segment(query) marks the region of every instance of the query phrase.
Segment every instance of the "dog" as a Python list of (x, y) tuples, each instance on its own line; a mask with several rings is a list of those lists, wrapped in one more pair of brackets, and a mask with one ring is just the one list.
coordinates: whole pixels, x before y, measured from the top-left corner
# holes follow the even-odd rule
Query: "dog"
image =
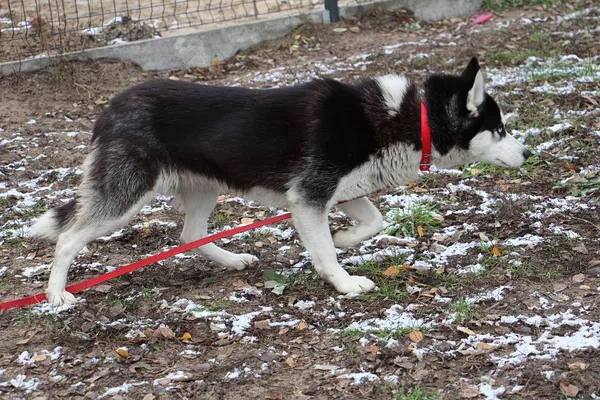
[[(351, 275), (338, 264), (335, 247), (350, 247), (381, 231), (383, 218), (378, 209), (364, 196), (375, 191), (397, 187), (419, 178), (420, 171), (430, 167), (447, 168), (475, 162), (485, 162), (507, 167), (520, 167), (532, 153), (506, 131), (504, 116), (496, 101), (486, 92), (484, 77), (478, 61), (474, 56), (460, 75), (434, 74), (427, 77), (421, 88), (405, 76), (389, 75), (365, 79), (351, 85), (331, 79), (319, 79), (286, 88), (262, 89), (211, 86), (172, 80), (154, 79), (129, 88), (114, 98), (95, 124), (89, 153), (83, 166), (84, 176), (74, 199), (45, 213), (31, 228), (32, 236), (56, 240), (54, 259), (46, 292), (48, 302), (53, 306), (76, 303), (75, 297), (65, 289), (70, 264), (86, 244), (123, 226), (158, 193), (172, 194), (181, 201), (186, 216), (180, 240), (185, 243), (207, 236), (207, 222), (221, 191), (233, 191), (268, 205), (290, 209), (293, 222), (318, 274), (341, 293), (364, 293), (374, 288), (374, 283), (366, 277)], [(199, 254), (229, 269), (241, 270), (258, 261), (254, 255), (231, 253), (211, 243), (196, 249)], [(328, 223), (328, 212), (338, 201), (351, 200), (336, 206), (357, 224), (331, 235)]]

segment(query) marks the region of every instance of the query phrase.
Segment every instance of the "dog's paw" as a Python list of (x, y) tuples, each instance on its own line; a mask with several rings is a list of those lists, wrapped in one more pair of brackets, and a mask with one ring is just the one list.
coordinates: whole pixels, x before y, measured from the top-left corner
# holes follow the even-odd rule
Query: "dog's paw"
[(333, 241), (336, 248), (342, 248), (351, 247), (361, 242), (362, 237), (357, 230), (357, 226), (352, 226), (347, 229), (337, 231), (333, 236)]
[(78, 302), (73, 294), (65, 290), (59, 291), (55, 291), (48, 289), (46, 293), (47, 302), (54, 308), (66, 305), (73, 305)]
[(231, 259), (225, 264), (226, 268), (232, 270), (234, 269), (239, 271), (243, 270), (247, 267), (259, 261), (259, 260), (256, 256), (249, 254), (244, 253), (242, 254), (236, 254), (232, 255)]
[(333, 284), (338, 292), (346, 294), (353, 293), (364, 293), (369, 291), (375, 288), (375, 283), (369, 279), (363, 276), (348, 276), (348, 277), (338, 281)]

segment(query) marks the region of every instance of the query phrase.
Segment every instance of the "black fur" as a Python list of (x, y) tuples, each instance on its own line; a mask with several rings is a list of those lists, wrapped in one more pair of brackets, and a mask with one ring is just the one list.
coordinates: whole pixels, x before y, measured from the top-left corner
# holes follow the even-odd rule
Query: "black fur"
[(430, 124), (432, 129), (432, 142), (436, 149), (443, 155), (455, 146), (459, 146), (465, 150), (469, 148), (469, 143), (477, 133), (486, 130), (497, 132), (502, 136), (506, 135), (501, 119), (500, 108), (492, 97), (486, 93), (484, 103), (479, 107), (478, 115), (474, 117), (466, 107), (468, 93), (472, 87), (480, 67), (476, 58), (472, 58), (470, 62), (460, 76), (443, 74), (432, 75), (425, 83), (426, 103), (428, 107)]
[[(480, 67), (475, 57), (460, 76), (437, 74), (427, 79), (424, 86), (424, 99), (413, 83), (408, 87), (396, 116), (390, 117), (380, 84), (371, 78), (352, 86), (329, 78), (291, 87), (259, 90), (234, 87), (217, 87), (170, 80), (155, 79), (133, 87), (116, 96), (96, 123), (92, 140), (94, 157), (88, 179), (99, 202), (92, 211), (102, 217), (118, 217), (154, 188), (161, 173), (181, 174), (186, 172), (211, 178), (233, 189), (242, 191), (259, 187), (282, 193), (288, 190), (294, 178), (307, 199), (315, 204), (324, 206), (332, 196), (340, 179), (381, 151), (396, 143), (408, 143), (417, 151), (421, 151), (420, 104), (423, 100), (428, 108), (433, 147), (443, 155), (457, 145), (467, 150), (470, 141), (477, 133), (485, 129), (502, 131), (499, 108), (488, 94), (477, 117), (472, 117), (466, 107), (466, 98)], [(63, 214), (73, 213), (76, 207), (72, 204)]]

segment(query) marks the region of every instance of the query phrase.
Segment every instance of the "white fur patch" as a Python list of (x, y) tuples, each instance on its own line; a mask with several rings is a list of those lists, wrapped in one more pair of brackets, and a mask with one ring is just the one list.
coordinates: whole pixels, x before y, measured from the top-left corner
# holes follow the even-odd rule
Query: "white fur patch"
[(382, 92), (389, 115), (394, 116), (399, 112), (405, 94), (411, 83), (406, 77), (397, 75), (390, 74), (376, 78)]
[(475, 78), (473, 86), (468, 94), (467, 103), (467, 109), (472, 112), (476, 116), (477, 114), (477, 108), (483, 103), (485, 96), (485, 87), (483, 75), (481, 70), (479, 70)]
[(521, 166), (525, 161), (524, 153), (527, 148), (511, 135), (508, 134), (500, 139), (496, 137), (489, 131), (484, 131), (479, 133), (471, 140), (469, 150), (470, 156), (474, 158), (478, 161), (499, 165), (500, 166), (512, 168)]
[(44, 238), (56, 240), (59, 234), (58, 229), (56, 222), (56, 212), (53, 208), (45, 213), (34, 223), (29, 232), (29, 236), (34, 237)]

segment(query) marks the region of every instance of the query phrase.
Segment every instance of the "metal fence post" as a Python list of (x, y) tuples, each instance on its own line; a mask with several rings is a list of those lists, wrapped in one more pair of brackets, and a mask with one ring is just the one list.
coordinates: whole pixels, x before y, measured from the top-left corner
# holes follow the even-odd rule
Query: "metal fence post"
[(325, 0), (325, 9), (329, 11), (330, 15), (330, 22), (339, 22), (340, 20), (339, 9), (338, 0)]

